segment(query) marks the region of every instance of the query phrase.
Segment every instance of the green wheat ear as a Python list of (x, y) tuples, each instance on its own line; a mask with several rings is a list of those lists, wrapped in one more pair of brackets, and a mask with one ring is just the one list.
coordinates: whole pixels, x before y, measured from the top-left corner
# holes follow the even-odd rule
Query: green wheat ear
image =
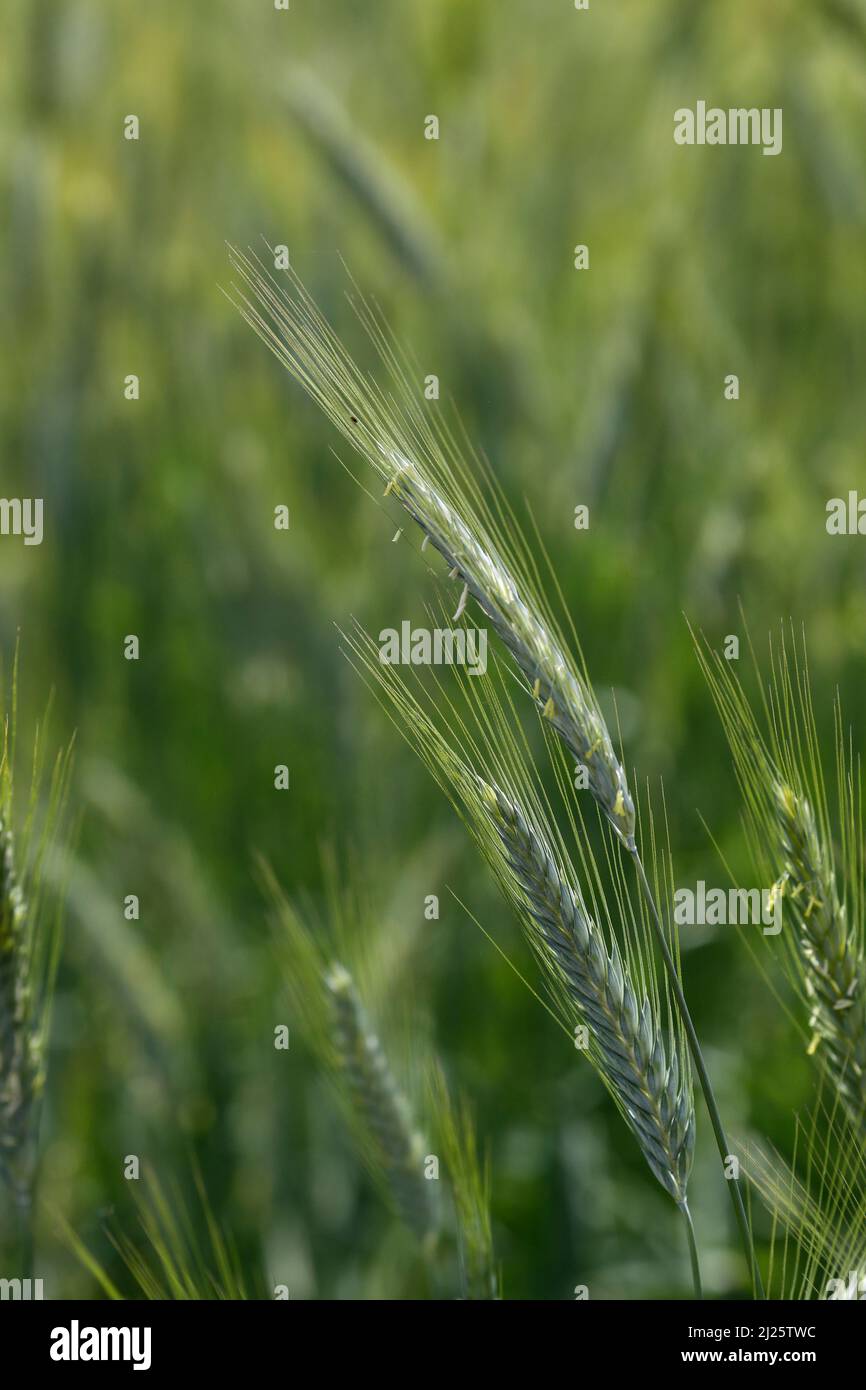
[[(685, 1213), (695, 1133), (692, 1073), (683, 1033), (668, 1003), (665, 1007), (646, 922), (634, 916), (620, 879), (612, 891), (622, 946), (614, 933), (586, 835), (566, 794), (562, 798), (596, 910), (590, 910), (514, 712), (501, 673), (459, 678), (464, 700), (437, 701), (415, 674), (411, 688), (398, 667), (380, 663), (376, 644), (361, 630), (345, 635), (349, 657), (411, 747), (415, 749), (457, 809), (515, 912), (540, 966), (558, 1018), (571, 1038), (579, 1026), (587, 1031), (586, 1053), (639, 1145), (654, 1176)], [(555, 759), (554, 767), (561, 780), (566, 769)]]
[[(385, 1200), (416, 1237), (427, 1260), (433, 1255), (439, 1219), (433, 1182), (424, 1175), (425, 1143), (413, 1122), (410, 1105), (362, 1001), (374, 992), (366, 987), (368, 977), (375, 974), (378, 960), (376, 940), (364, 939), (370, 923), (355, 920), (353, 935), (345, 935), (336, 922), (347, 906), (331, 903), (331, 918), (324, 932), (315, 930), (310, 915), (302, 915), (284, 895), (268, 865), (260, 864), (263, 886), (273, 905), (277, 948), (283, 979), (296, 1017), (306, 1039), (333, 1082), (362, 1159)], [(350, 954), (353, 970), (333, 961), (334, 936), (340, 949)]]
[(45, 1083), (47, 1041), (60, 943), (62, 895), (48, 895), (45, 888), (47, 864), (65, 830), (65, 812), (71, 764), (71, 745), (58, 754), (46, 770), (45, 727), (48, 715), (35, 732), (26, 806), (20, 810), (16, 790), (17, 651), (11, 685), (11, 708), (4, 721), (0, 759), (0, 1176), (11, 1194), (17, 1210), (25, 1255), (29, 1250), (30, 1215), (36, 1188), (39, 1117)]
[(357, 365), (292, 269), (277, 277), (260, 259), (229, 248), (231, 262), (240, 279), (228, 296), (243, 317), (381, 479), (385, 493), (401, 505), (444, 561), (450, 577), (460, 588), (456, 617), (460, 617), (469, 598), (477, 604), (517, 664), (526, 692), (584, 770), (588, 787), (624, 845), (634, 849), (635, 814), (627, 778), (580, 658), (576, 660), (538, 581), (537, 568), (506, 499), (501, 495), (491, 471), (439, 413), (426, 411), (411, 384), (406, 358), (370, 304), (361, 295), (353, 305), (388, 374), (384, 389)]
[(28, 1149), (32, 1128), (31, 1117), (38, 1096), (41, 1068), (37, 1033), (30, 1025), (30, 995), (28, 945), (26, 931), (28, 923), (27, 908), (16, 871), (14, 838), (8, 806), (4, 806), (4, 812), (0, 817), (0, 1169), (18, 1199), (28, 1186), (26, 1173), (32, 1161)]
[(548, 969), (558, 971), (576, 1018), (590, 1025), (591, 1056), (657, 1179), (680, 1206), (685, 1206), (695, 1138), (693, 1098), (688, 1066), (681, 1085), (680, 1053), (675, 1045), (668, 1059), (662, 1032), (649, 996), (641, 996), (614, 938), (608, 945), (573, 883), (569, 881), (542, 832), (528, 824), (521, 808), (497, 789), (484, 784), (480, 794), (499, 836), (517, 890), (516, 899), (537, 929)]
[(777, 816), (784, 875), (778, 887), (785, 905), (794, 915), (803, 967), (803, 981), (811, 1008), (809, 1023), (813, 1033), (809, 1051), (819, 1054), (853, 1117), (862, 1122), (866, 1105), (866, 965), (856, 932), (849, 929), (846, 906), (839, 898), (832, 864), (820, 835), (808, 800), (781, 783), (776, 789)]
[(378, 1038), (370, 1026), (353, 981), (347, 970), (335, 963), (326, 974), (325, 984), (332, 1002), (334, 1043), (339, 1067), (359, 1123), (376, 1165), (383, 1174), (388, 1192), (399, 1215), (424, 1246), (434, 1238), (437, 1221), (432, 1199), (432, 1185), (424, 1176), (424, 1146), (420, 1135), (413, 1126), (407, 1101), (398, 1087)]
[(771, 651), (770, 678), (763, 703), (767, 734), (763, 732), (740, 683), (728, 664), (706, 645), (697, 644), (698, 655), (726, 733), (744, 803), (746, 826), (756, 867), (781, 901), (785, 961), (791, 981), (802, 999), (809, 1030), (808, 1047), (842, 1099), (853, 1123), (866, 1133), (866, 957), (864, 953), (864, 859), (859, 762), (852, 756), (838, 701), (835, 706), (837, 815), (831, 818), (804, 643), (788, 642), (783, 630), (781, 643)]

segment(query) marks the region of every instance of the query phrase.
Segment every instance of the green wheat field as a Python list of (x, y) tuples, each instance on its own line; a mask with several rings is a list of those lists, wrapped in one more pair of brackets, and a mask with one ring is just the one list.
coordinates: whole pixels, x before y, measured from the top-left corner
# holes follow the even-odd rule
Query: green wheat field
[[(866, 145), (866, 4), (861, 0), (620, 0), (423, 0), (170, 3), (7, 0), (0, 72), (0, 444), (0, 684), (5, 725), (0, 766), (0, 1281), (42, 1279), (45, 1298), (535, 1299), (850, 1298), (866, 1293), (866, 907), (859, 757), (866, 744)], [(779, 150), (675, 141), (675, 112), (698, 105), (783, 112)], [(437, 631), (469, 639), (463, 665), (399, 638)], [(764, 916), (732, 921), (752, 892)]]

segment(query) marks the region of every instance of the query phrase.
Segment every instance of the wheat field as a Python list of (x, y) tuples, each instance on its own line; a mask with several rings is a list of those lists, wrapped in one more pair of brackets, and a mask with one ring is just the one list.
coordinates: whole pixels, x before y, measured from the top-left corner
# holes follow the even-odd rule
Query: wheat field
[[(863, 431), (866, 10), (861, 0), (732, 0), (726, 7), (474, 0), (187, 6), (9, 0), (0, 73), (4, 352), (0, 532), (0, 1279), (39, 1277), (55, 1298), (685, 1300), (850, 1298), (865, 1270), (866, 962), (860, 750), (866, 747), (866, 608), (859, 504)], [(713, 112), (755, 107), (768, 121), (727, 120), (724, 145), (707, 138)]]

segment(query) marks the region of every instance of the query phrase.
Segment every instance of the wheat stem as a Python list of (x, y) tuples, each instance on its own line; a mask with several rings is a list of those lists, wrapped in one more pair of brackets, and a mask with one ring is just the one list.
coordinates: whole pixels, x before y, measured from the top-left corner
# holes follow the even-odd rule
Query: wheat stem
[(688, 1203), (683, 1201), (680, 1206), (686, 1228), (694, 1291), (696, 1299), (702, 1300), (703, 1296), (699, 1257), (694, 1227)]

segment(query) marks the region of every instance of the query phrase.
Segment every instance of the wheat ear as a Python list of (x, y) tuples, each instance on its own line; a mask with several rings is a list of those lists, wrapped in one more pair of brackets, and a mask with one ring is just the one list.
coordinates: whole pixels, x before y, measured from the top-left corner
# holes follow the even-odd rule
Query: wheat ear
[(833, 869), (824, 850), (808, 800), (780, 782), (774, 790), (784, 874), (777, 888), (793, 913), (797, 929), (797, 944), (803, 960), (805, 989), (812, 1008), (810, 1023), (814, 1033), (809, 1052), (819, 1052), (854, 1121), (862, 1125), (866, 1108), (866, 964), (848, 928), (845, 905), (839, 901)]
[(723, 660), (698, 643), (696, 648), (731, 747), (755, 863), (781, 897), (785, 926), (786, 965), (809, 1011), (812, 1036), (809, 1049), (834, 1083), (853, 1123), (863, 1132), (866, 1115), (866, 957), (864, 953), (864, 856), (859, 771), (852, 759), (838, 701), (835, 707), (839, 853), (837, 864), (805, 651), (783, 631), (781, 643), (771, 653), (771, 676), (763, 706), (769, 733), (764, 737), (742, 687)]
[[(262, 885), (273, 906), (276, 936), (283, 977), (295, 1013), (305, 1037), (333, 1082), (362, 1159), (380, 1191), (420, 1241), (423, 1255), (432, 1269), (438, 1219), (435, 1184), (424, 1177), (424, 1143), (412, 1122), (410, 1107), (362, 1001), (376, 996), (376, 978), (382, 960), (369, 933), (373, 924), (364, 907), (356, 900), (358, 885), (350, 878), (346, 891), (331, 898), (328, 920), (314, 925), (315, 919), (300, 911), (285, 897), (269, 864), (258, 861)], [(332, 961), (338, 950), (352, 962), (352, 969)]]
[(13, 833), (6, 817), (0, 815), (0, 1170), (10, 1187), (17, 1205), (27, 1204), (32, 1180), (34, 1127), (33, 1116), (42, 1081), (41, 1038), (31, 1026), (29, 977), (30, 949), (27, 930), (27, 906), (17, 876)]
[(35, 736), (29, 811), (20, 836), (14, 835), (14, 756), (17, 703), (17, 652), (11, 685), (12, 713), (5, 725), (0, 763), (0, 1178), (6, 1185), (13, 1199), (24, 1278), (29, 1276), (33, 1255), (33, 1212), (37, 1184), (39, 1115), (45, 1082), (46, 1044), (60, 943), (61, 900), (46, 907), (44, 895), (46, 869), (64, 813), (71, 759), (71, 747), (59, 755), (52, 768), (47, 796), (39, 816), (37, 809), (44, 766), (44, 750), (41, 730)]
[(395, 494), (470, 592), (530, 683), (538, 707), (587, 773), (588, 785), (617, 832), (629, 843), (634, 839), (634, 809), (623, 768), (614, 753), (611, 738), (587, 685), (544, 626), (524, 602), (500, 557), (477, 542), (463, 521), (406, 458), (392, 485)]
[(391, 1072), (379, 1040), (370, 1027), (351, 977), (344, 967), (336, 963), (329, 971), (325, 981), (333, 1006), (333, 1038), (338, 1060), (358, 1120), (372, 1146), (374, 1159), (384, 1176), (397, 1212), (422, 1243), (430, 1244), (436, 1225), (429, 1181), (423, 1175), (423, 1143), (411, 1123), (408, 1106)]
[[(653, 966), (639, 929), (623, 920), (623, 930), (633, 935), (628, 948), (636, 963), (639, 986), (611, 931), (604, 933), (586, 906), (566, 848), (552, 818), (500, 681), (491, 676), (463, 681), (468, 703), (445, 712), (419, 688), (420, 703), (397, 668), (378, 663), (376, 645), (361, 632), (345, 637), (361, 674), (367, 678), (406, 739), (416, 749), (458, 810), (517, 913), (567, 1031), (573, 1036), (574, 1025), (586, 1025), (588, 1055), (638, 1142), (655, 1177), (679, 1205), (684, 1206), (694, 1138), (694, 1114), (689, 1063), (678, 1029), (672, 1029), (673, 1051), (667, 1063)], [(594, 873), (584, 835), (577, 838), (588, 876)]]
[(573, 886), (565, 881), (551, 851), (539, 833), (530, 827), (520, 808), (496, 788), (482, 784), (481, 797), (502, 843), (507, 861), (525, 899), (527, 909), (554, 964), (561, 973), (577, 1015), (589, 1025), (594, 1061), (657, 1179), (679, 1205), (685, 1205), (695, 1137), (694, 1113), (689, 1075), (681, 1077), (676, 1048), (667, 1062), (664, 1043), (648, 998), (640, 1000), (614, 939), (610, 951)]
[[(232, 301), (250, 325), (384, 481), (386, 494), (398, 500), (446, 562), (451, 577), (464, 587), (464, 597), (472, 596), (516, 661), (538, 707), (586, 771), (587, 785), (625, 845), (634, 845), (635, 812), (626, 777), (588, 681), (570, 656), (526, 563), (506, 537), (483, 498), (466, 477), (465, 464), (444, 424), (422, 411), (409, 388), (394, 346), (363, 299), (357, 311), (395, 382), (397, 393), (386, 395), (358, 368), (293, 271), (280, 283), (259, 260), (230, 248), (232, 262), (246, 288), (233, 287)], [(496, 496), (494, 506), (505, 506)]]

